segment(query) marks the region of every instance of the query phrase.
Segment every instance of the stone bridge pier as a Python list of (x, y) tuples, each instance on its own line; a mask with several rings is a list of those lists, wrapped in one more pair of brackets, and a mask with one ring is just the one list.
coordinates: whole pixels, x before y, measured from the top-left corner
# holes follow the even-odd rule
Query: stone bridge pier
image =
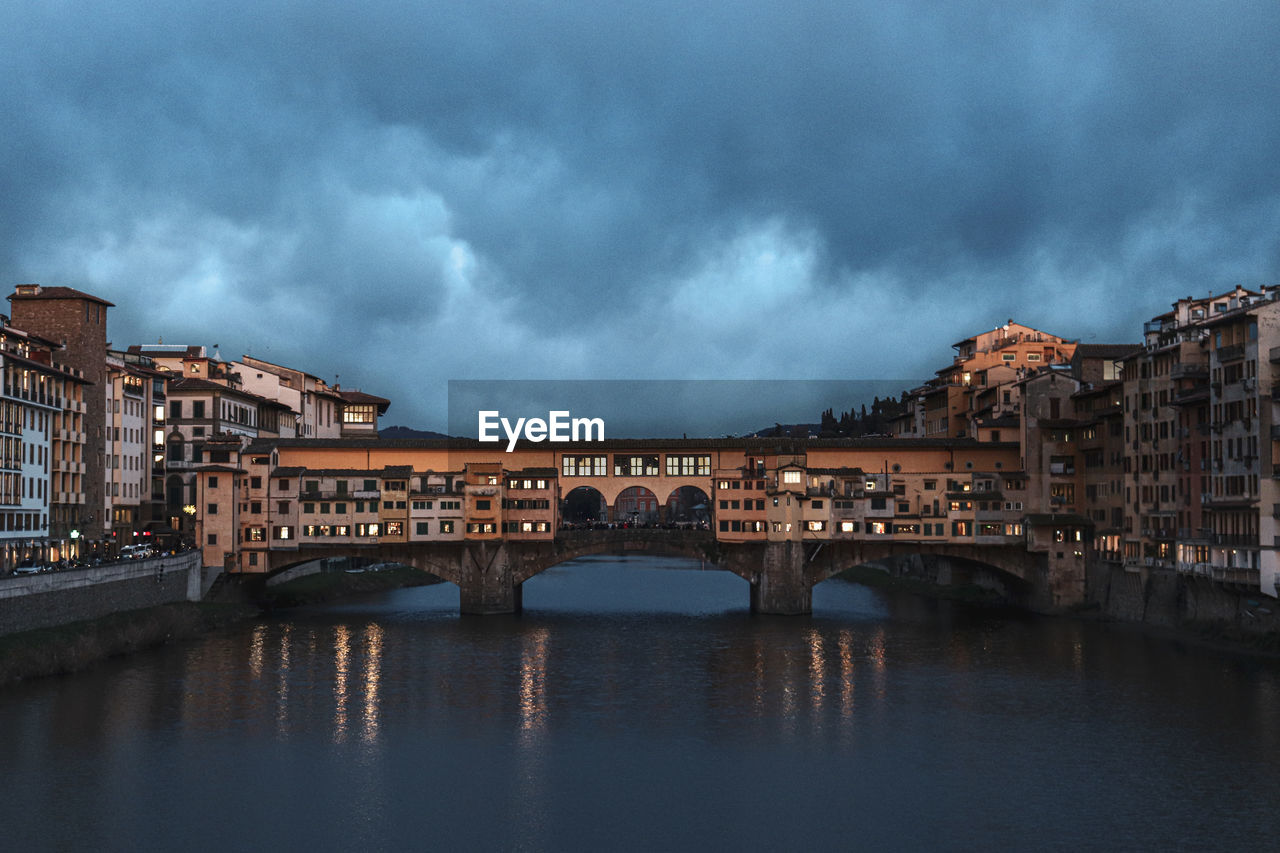
[(716, 544), (710, 536), (686, 537), (688, 541), (643, 536), (643, 532), (600, 537), (580, 542), (529, 543), (502, 541), (468, 544), (458, 552), (457, 573), (445, 571), (442, 575), (456, 583), (460, 590), (460, 611), (465, 614), (491, 614), (518, 613), (522, 607), (522, 583), (555, 564), (591, 553), (648, 553), (706, 559), (750, 582), (750, 606), (753, 613), (787, 615), (811, 613), (813, 577), (806, 570), (805, 547), (799, 542), (759, 543), (735, 545)]

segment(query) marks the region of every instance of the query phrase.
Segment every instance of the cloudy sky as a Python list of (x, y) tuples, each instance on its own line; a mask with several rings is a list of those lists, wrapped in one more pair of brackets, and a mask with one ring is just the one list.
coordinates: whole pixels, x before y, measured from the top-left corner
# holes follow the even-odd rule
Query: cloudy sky
[(0, 282), (75, 286), (115, 302), (109, 335), (115, 342), (219, 343), (224, 357), (250, 353), (393, 399), (386, 423), (443, 428), (447, 380), (514, 378), (923, 378), (950, 359), (952, 342), (1012, 319), (1087, 342), (1135, 341), (1145, 320), (1180, 296), (1280, 281), (1280, 3), (732, 2), (340, 2), (91, 3), (7, 0), (0, 17)]

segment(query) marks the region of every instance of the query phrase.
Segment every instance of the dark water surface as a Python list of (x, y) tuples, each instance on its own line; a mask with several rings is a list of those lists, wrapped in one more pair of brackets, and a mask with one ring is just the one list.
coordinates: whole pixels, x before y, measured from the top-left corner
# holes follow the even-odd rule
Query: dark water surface
[(595, 558), (564, 565), (526, 583), (521, 617), (460, 617), (452, 585), (402, 590), (341, 605), (300, 610), (230, 633), (106, 663), (88, 672), (0, 690), (0, 849), (608, 850), (615, 849), (1280, 850), (1280, 665), (1094, 625), (987, 612), (830, 581), (816, 588), (812, 618), (752, 617), (744, 580), (677, 560)]

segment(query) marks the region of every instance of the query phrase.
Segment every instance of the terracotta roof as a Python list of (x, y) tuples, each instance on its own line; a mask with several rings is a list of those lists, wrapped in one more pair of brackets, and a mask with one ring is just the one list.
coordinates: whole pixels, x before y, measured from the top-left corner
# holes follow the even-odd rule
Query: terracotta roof
[(174, 379), (169, 382), (168, 393), (172, 393), (208, 391), (220, 393), (230, 393), (249, 400), (292, 411), (291, 407), (277, 401), (240, 389), (202, 378), (185, 376), (179, 379)]
[(243, 474), (247, 472), (242, 468), (219, 464), (209, 464), (207, 465), (202, 465), (196, 469), (198, 473), (201, 472), (217, 472), (238, 473)]
[(1139, 344), (1079, 344), (1076, 349), (1075, 356), (1080, 359), (1089, 358), (1095, 358), (1116, 360), (1121, 359), (1133, 353), (1143, 350), (1143, 346)]
[[(808, 438), (802, 439), (771, 437), (749, 438), (675, 438), (609, 439), (599, 442), (555, 443), (550, 449), (570, 452), (656, 449), (660, 450), (747, 449), (768, 452), (797, 452), (794, 448), (901, 448), (989, 449), (1002, 446), (1018, 448), (1018, 442), (979, 442), (971, 438), (918, 438), (881, 436), (852, 438)], [(260, 452), (274, 447), (389, 449), (492, 450), (495, 445), (464, 438), (440, 439), (383, 439), (362, 437), (358, 438), (285, 438), (264, 440), (254, 446)]]
[[(96, 302), (109, 307), (114, 307), (114, 304), (102, 298), (67, 287), (56, 286), (50, 287), (35, 285), (37, 289), (35, 293), (21, 293), (16, 291), (7, 297), (11, 301), (18, 301), (40, 299), (82, 299)], [(31, 285), (18, 285), (18, 287), (28, 287)]]
[(369, 394), (356, 390), (340, 390), (336, 392), (337, 396), (346, 402), (355, 405), (373, 405), (377, 407), (379, 414), (384, 414), (391, 402), (388, 399)]

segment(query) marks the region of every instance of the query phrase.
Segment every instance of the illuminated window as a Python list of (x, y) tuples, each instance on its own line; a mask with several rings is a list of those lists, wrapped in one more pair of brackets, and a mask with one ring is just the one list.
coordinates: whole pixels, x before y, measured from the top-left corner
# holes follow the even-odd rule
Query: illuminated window
[(563, 456), (562, 461), (562, 475), (568, 477), (607, 476), (607, 456)]
[(371, 424), (375, 422), (375, 407), (371, 405), (348, 405), (343, 408), (342, 419), (342, 423), (367, 424)]
[(668, 455), (666, 459), (666, 476), (705, 476), (710, 474), (710, 456), (684, 456)]
[(801, 481), (801, 472), (797, 470), (787, 470), (783, 472), (783, 482), (787, 484), (799, 484)]

